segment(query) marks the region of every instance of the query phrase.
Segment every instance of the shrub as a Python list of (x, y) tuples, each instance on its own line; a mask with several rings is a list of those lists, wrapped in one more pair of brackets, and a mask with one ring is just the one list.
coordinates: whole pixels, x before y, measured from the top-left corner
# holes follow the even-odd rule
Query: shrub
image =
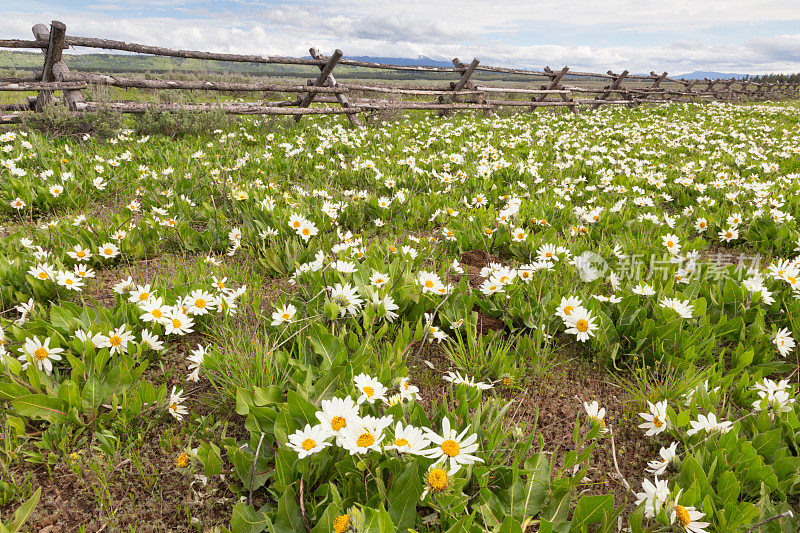
[(163, 112), (148, 110), (142, 115), (135, 118), (134, 125), (136, 132), (142, 135), (161, 134), (173, 137), (196, 134), (208, 133), (218, 129), (226, 129), (236, 121), (220, 110), (214, 110), (202, 112), (179, 111), (175, 112)]
[(118, 130), (124, 126), (124, 116), (120, 113), (107, 109), (101, 109), (96, 112), (73, 113), (61, 106), (48, 106), (43, 112), (23, 115), (23, 124), (29, 129), (39, 131), (54, 137), (61, 137), (88, 134), (103, 138), (108, 138), (114, 136)]

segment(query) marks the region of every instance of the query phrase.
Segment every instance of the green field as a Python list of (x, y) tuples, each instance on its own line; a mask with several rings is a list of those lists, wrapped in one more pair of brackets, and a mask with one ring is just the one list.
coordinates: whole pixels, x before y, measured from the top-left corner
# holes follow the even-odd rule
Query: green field
[(538, 112), (494, 116), (416, 114), (356, 130), (342, 117), (243, 119), (199, 135), (169, 137), (122, 130), (109, 139), (75, 136), (56, 138), (34, 131), (7, 129), (0, 133), (0, 439), (0, 520), (12, 531), (264, 531), (499, 531), (747, 531), (762, 521), (761, 532), (797, 531), (800, 487), (800, 409), (795, 401), (800, 361), (794, 338), (800, 334), (800, 238), (796, 218), (800, 212), (800, 104), (786, 102), (759, 104), (681, 104), (610, 108), (579, 115)]

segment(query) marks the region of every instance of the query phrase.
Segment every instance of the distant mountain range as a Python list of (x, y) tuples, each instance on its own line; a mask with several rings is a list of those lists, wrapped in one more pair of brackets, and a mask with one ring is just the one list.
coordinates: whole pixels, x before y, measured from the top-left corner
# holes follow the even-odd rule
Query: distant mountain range
[[(436, 60), (426, 56), (419, 56), (415, 58), (385, 57), (369, 56), (349, 56), (348, 59), (371, 62), (406, 66), (409, 65), (434, 66), (452, 67), (452, 62), (446, 61)], [(746, 75), (741, 74), (727, 73), (712, 71), (695, 71), (687, 74), (673, 75), (669, 77), (678, 78), (682, 78), (691, 80), (696, 79), (703, 79), (707, 78), (711, 79), (722, 78), (742, 78)]]
[[(152, 56), (138, 56), (122, 54), (99, 53), (89, 54), (66, 54), (66, 61), (71, 68), (92, 72), (153, 72), (179, 70), (194, 71), (220, 71), (240, 73), (256, 72), (261, 73), (291, 73), (308, 70), (308, 67), (289, 65), (254, 65), (245, 63), (205, 62), (200, 60)], [(417, 58), (369, 56), (347, 56), (348, 59), (370, 62), (405, 66), (416, 65), (438, 67), (452, 67), (452, 61), (434, 59), (420, 54)], [(41, 53), (0, 50), (0, 67), (34, 70), (41, 68)], [(686, 74), (669, 74), (673, 78), (697, 79), (734, 78), (740, 79), (745, 75), (712, 71), (696, 71)], [(387, 72), (381, 75), (373, 74), (378, 77), (398, 77), (397, 73), (390, 76)], [(337, 77), (347, 78), (346, 73), (340, 73)], [(471, 58), (462, 58), (466, 62)], [(532, 70), (540, 70), (536, 66)], [(524, 66), (520, 68), (531, 68)]]
[(722, 78), (742, 78), (746, 75), (742, 74), (726, 73), (712, 71), (695, 71), (688, 74), (670, 75), (671, 78), (681, 78), (693, 80), (694, 79), (703, 79), (707, 78), (711, 79)]
[(346, 56), (347, 59), (369, 62), (388, 64), (406, 66), (412, 65), (419, 66), (428, 66), (453, 67), (452, 62), (448, 61), (442, 61), (433, 59), (426, 56), (419, 56), (415, 59), (410, 58), (388, 57), (366, 56)]

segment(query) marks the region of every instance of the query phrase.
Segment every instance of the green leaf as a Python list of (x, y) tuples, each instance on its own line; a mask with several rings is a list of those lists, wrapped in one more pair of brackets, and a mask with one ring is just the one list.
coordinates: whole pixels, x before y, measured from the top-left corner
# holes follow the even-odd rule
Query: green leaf
[(392, 533), (395, 531), (395, 527), (389, 514), (385, 509), (380, 509), (364, 508), (364, 527), (360, 530), (365, 533)]
[(323, 357), (322, 368), (327, 369), (331, 368), (337, 361), (338, 354), (343, 354), (346, 350), (341, 340), (337, 337), (327, 332), (320, 326), (313, 334), (308, 335), (313, 346), (315, 353)]
[(222, 461), (221, 462), (220, 448), (212, 443), (204, 443), (198, 447), (197, 454), (198, 458), (204, 466), (204, 470), (207, 477), (215, 476), (220, 474)]
[(732, 471), (725, 471), (719, 477), (717, 483), (717, 495), (721, 501), (719, 508), (724, 508), (730, 503), (736, 502), (739, 496), (741, 486), (735, 475)]
[(53, 327), (62, 333), (67, 334), (71, 333), (75, 329), (73, 325), (79, 322), (78, 318), (65, 308), (61, 307), (52, 307), (50, 311), (50, 321)]
[(238, 533), (260, 533), (272, 527), (272, 523), (264, 509), (255, 512), (252, 506), (249, 506), (244, 503), (240, 503), (234, 506), (231, 523), (231, 531)]
[(10, 524), (8, 529), (11, 533), (15, 533), (21, 529), (21, 528), (33, 512), (40, 498), (42, 489), (39, 487), (30, 498), (15, 511), (13, 520)]
[(459, 533), (469, 531), (472, 526), (474, 522), (475, 512), (467, 516), (463, 516), (457, 521), (448, 529), (446, 533)]
[(16, 383), (4, 382), (0, 384), (0, 400), (4, 400), (8, 401), (16, 399), (16, 398), (30, 394), (29, 389)]
[(780, 444), (781, 436), (781, 428), (776, 428), (776, 429), (756, 435), (753, 441), (753, 445), (760, 456), (767, 458), (771, 458), (774, 454)]
[(298, 418), (304, 421), (303, 423), (313, 426), (317, 424), (318, 420), (315, 415), (318, 410), (314, 405), (294, 391), (290, 390), (287, 395), (287, 401), (290, 413), (294, 418)]
[(499, 529), (499, 533), (522, 533), (522, 527), (520, 523), (511, 516), (507, 516), (503, 521)]
[(417, 472), (416, 468), (410, 467), (405, 469), (398, 479), (394, 482), (389, 492), (387, 497), (389, 504), (389, 513), (394, 524), (402, 530), (413, 527), (417, 515), (416, 510), (416, 504), (420, 501), (421, 487), (418, 481)]
[(583, 532), (588, 531), (589, 524), (599, 524), (606, 525), (606, 523), (613, 512), (614, 504), (614, 499), (613, 495), (602, 495), (598, 496), (584, 496), (580, 498), (573, 514), (570, 531), (579, 531)]
[(305, 530), (300, 509), (295, 491), (290, 485), (284, 491), (278, 502), (278, 511), (276, 516), (274, 525), (275, 531), (298, 532)]
[(42, 419), (52, 423), (62, 421), (66, 418), (67, 402), (59, 398), (52, 397), (42, 394), (30, 394), (19, 397), (11, 402), (17, 414), (31, 418)]

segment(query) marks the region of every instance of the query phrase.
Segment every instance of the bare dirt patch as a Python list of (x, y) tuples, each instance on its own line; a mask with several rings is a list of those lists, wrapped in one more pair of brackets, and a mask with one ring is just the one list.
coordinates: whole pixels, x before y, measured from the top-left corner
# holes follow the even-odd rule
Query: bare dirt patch
[[(205, 483), (189, 468), (176, 468), (176, 460), (181, 448), (168, 451), (161, 444), (169, 424), (154, 425), (142, 438), (142, 444), (133, 451), (109, 456), (89, 447), (77, 451), (75, 456), (61, 458), (50, 474), (44, 466), (35, 468), (31, 474), (34, 487), (42, 486), (41, 500), (26, 525), (25, 531), (56, 533), (80, 531), (92, 532), (133, 530), (141, 532), (171, 531), (175, 532), (196, 531), (193, 521), (207, 528), (224, 524), (231, 513), (233, 502), (223, 496), (230, 494), (218, 477)], [(22, 479), (31, 467), (27, 463), (12, 468), (6, 473), (0, 474), (0, 478)], [(3, 516), (9, 516), (13, 509), (0, 509)]]
[[(526, 439), (532, 430), (542, 438), (545, 452), (554, 454), (556, 465), (563, 465), (564, 455), (574, 449), (574, 430), (576, 419), (580, 419), (583, 435), (589, 429), (583, 402), (598, 401), (600, 406), (606, 409), (605, 421), (614, 433), (619, 471), (635, 491), (639, 488), (636, 484), (643, 477), (648, 461), (657, 458), (660, 446), (669, 444), (645, 436), (644, 431), (638, 428), (639, 420), (632, 400), (605, 369), (583, 360), (560, 360), (543, 377), (519, 375), (519, 382), (515, 388), (506, 388), (496, 384), (495, 392), (502, 398), (513, 403), (506, 416), (509, 427), (521, 426)], [(409, 351), (409, 376), (412, 382), (420, 387), (421, 405), (430, 414), (430, 408), (440, 402), (450, 384), (441, 378), (452, 367), (443, 347), (428, 343), (420, 350), (418, 342)], [(614, 494), (617, 506), (628, 499), (628, 509), (633, 510), (632, 497), (616, 474), (610, 436), (598, 440), (594, 451), (588, 460), (588, 470), (582, 494)], [(481, 381), (482, 376), (469, 376)]]

